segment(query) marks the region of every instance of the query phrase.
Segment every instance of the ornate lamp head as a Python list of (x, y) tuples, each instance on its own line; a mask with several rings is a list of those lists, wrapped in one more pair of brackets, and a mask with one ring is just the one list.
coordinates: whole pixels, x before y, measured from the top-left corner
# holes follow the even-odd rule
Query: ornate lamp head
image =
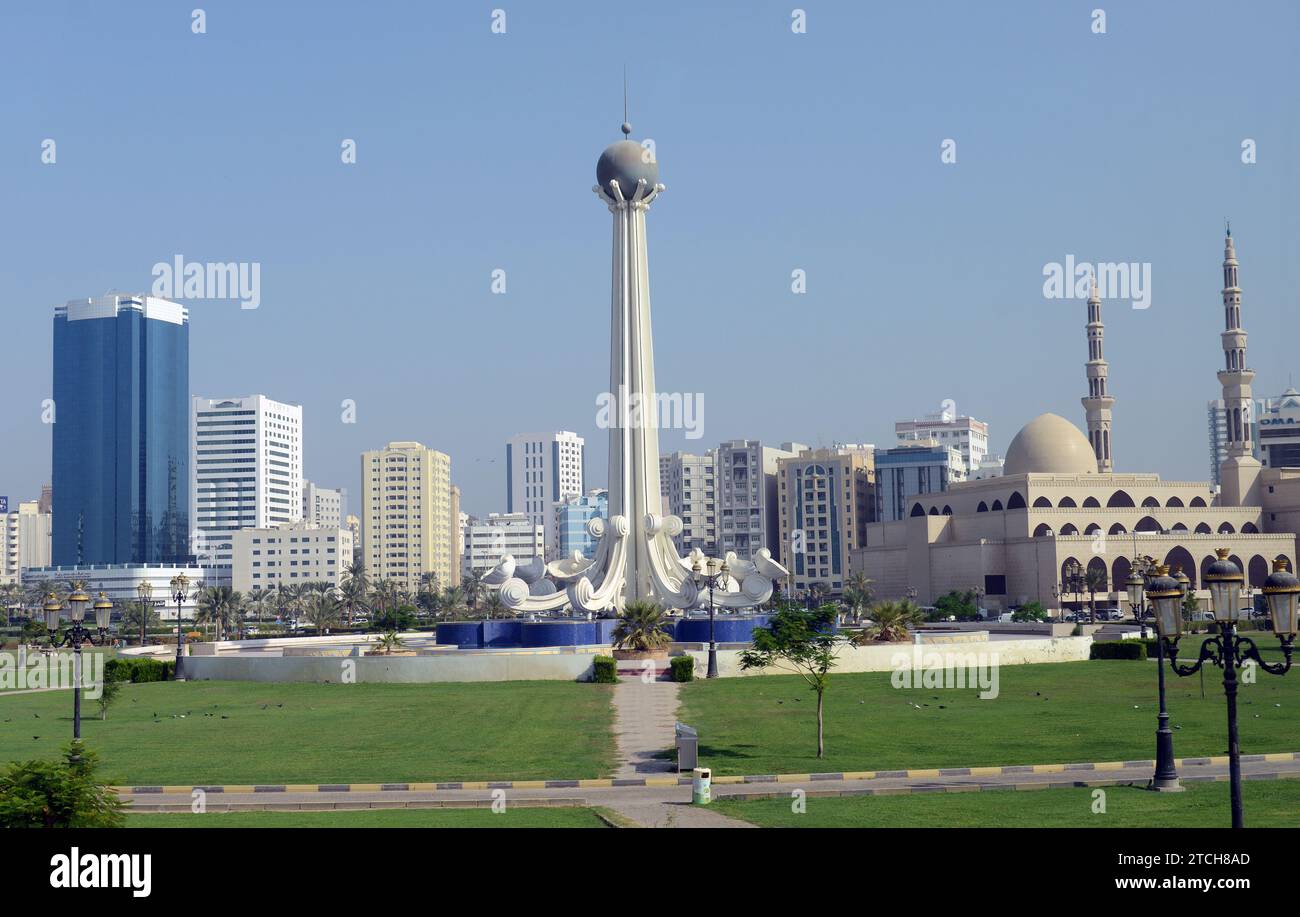
[(1203, 578), (1211, 593), (1211, 605), (1216, 622), (1223, 623), (1237, 622), (1240, 615), (1240, 596), (1241, 588), (1244, 583), (1244, 577), (1239, 567), (1229, 559), (1229, 548), (1218, 548), (1216, 552), (1218, 559), (1208, 567)]
[(1128, 596), (1130, 607), (1136, 610), (1142, 605), (1144, 599), (1145, 583), (1144, 577), (1139, 573), (1137, 564), (1135, 563), (1125, 584)]
[(1300, 602), (1300, 580), (1286, 569), (1287, 563), (1284, 557), (1273, 561), (1273, 571), (1265, 581), (1262, 591), (1265, 596), (1269, 606), (1274, 633), (1281, 638), (1294, 637), (1298, 628), (1298, 606)]
[(110, 622), (113, 603), (107, 598), (106, 593), (101, 591), (94, 605), (96, 624), (98, 630), (103, 631), (107, 630)]
[(48, 631), (52, 633), (57, 631), (59, 627), (59, 620), (62, 607), (54, 592), (49, 592), (44, 607), (44, 612), (46, 620), (46, 627)]
[(1178, 580), (1169, 575), (1169, 567), (1160, 564), (1156, 569), (1156, 574), (1146, 586), (1146, 596), (1151, 602), (1155, 610), (1157, 629), (1162, 637), (1176, 637), (1181, 635), (1183, 626), (1181, 610), (1183, 592)]
[(68, 599), (70, 610), (70, 618), (75, 623), (79, 623), (84, 620), (86, 609), (90, 601), (90, 597), (84, 592), (84, 589), (80, 583), (75, 583), (73, 592)]

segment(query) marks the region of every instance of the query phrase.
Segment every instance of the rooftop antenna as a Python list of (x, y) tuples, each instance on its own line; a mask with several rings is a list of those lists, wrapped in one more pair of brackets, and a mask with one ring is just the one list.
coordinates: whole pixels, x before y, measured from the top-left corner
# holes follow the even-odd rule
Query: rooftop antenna
[(1226, 236), (1231, 237), (1230, 220), (1225, 217)]
[(625, 136), (629, 136), (631, 132), (631, 126), (628, 120), (627, 80), (627, 69), (625, 63), (623, 78), (623, 95), (624, 121), (621, 128)]

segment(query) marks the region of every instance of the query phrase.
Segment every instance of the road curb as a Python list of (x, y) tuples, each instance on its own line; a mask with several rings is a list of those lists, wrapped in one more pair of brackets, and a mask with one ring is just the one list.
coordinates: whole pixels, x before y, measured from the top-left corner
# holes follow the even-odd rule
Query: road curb
[[(315, 793), (431, 792), (451, 790), (536, 789), (561, 789), (690, 786), (692, 777), (671, 774), (663, 777), (439, 782), (332, 784), (156, 785), (112, 786), (112, 790), (120, 795), (139, 796), (202, 792), (210, 794)], [(995, 777), (1034, 774), (1060, 774), (1082, 772), (1106, 772), (1138, 767), (1155, 767), (1154, 759), (1079, 763), (839, 772), (713, 776), (712, 783), (717, 786), (775, 783), (783, 784), (886, 779), (941, 779), (945, 777)], [(1243, 755), (1242, 763), (1280, 763), (1300, 760), (1300, 752)], [(1228, 756), (1175, 758), (1175, 766), (1227, 765)], [(1035, 788), (1049, 784), (1034, 783)]]

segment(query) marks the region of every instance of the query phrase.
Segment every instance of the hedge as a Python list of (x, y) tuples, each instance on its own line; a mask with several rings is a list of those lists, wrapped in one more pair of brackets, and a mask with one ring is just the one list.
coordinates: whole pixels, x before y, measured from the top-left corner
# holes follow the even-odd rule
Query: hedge
[(1140, 640), (1123, 640), (1125, 641), (1095, 642), (1090, 647), (1090, 659), (1116, 660), (1121, 659), (1130, 660), (1137, 660), (1145, 658), (1148, 649)]
[(694, 675), (693, 671), (695, 661), (693, 656), (687, 655), (673, 657), (669, 660), (672, 676), (672, 680), (676, 682), (688, 682), (693, 680)]
[(613, 657), (598, 655), (593, 660), (593, 682), (598, 683), (610, 684), (618, 682), (617, 669), (617, 662)]
[(173, 659), (163, 660), (144, 658), (115, 657), (105, 661), (105, 676), (110, 679), (135, 683), (159, 682), (173, 679), (175, 663)]

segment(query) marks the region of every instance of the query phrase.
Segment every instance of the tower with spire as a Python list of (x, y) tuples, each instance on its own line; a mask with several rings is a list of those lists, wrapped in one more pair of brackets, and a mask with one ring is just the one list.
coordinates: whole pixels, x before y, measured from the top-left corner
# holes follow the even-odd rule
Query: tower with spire
[(1113, 469), (1111, 446), (1112, 409), (1114, 402), (1108, 391), (1108, 365), (1103, 352), (1104, 326), (1101, 320), (1101, 301), (1094, 273), (1087, 302), (1088, 318), (1086, 328), (1088, 343), (1088, 360), (1085, 366), (1089, 394), (1081, 400), (1086, 413), (1088, 436), (1097, 460), (1098, 473), (1111, 473)]
[(1217, 374), (1222, 389), (1227, 431), (1226, 458), (1220, 467), (1221, 491), (1220, 503), (1227, 506), (1257, 505), (1261, 464), (1255, 457), (1252, 431), (1254, 404), (1251, 384), (1255, 374), (1246, 363), (1247, 335), (1241, 323), (1241, 291), (1238, 274), (1239, 266), (1229, 224), (1226, 229), (1222, 297), (1226, 330), (1220, 334), (1225, 366)]

